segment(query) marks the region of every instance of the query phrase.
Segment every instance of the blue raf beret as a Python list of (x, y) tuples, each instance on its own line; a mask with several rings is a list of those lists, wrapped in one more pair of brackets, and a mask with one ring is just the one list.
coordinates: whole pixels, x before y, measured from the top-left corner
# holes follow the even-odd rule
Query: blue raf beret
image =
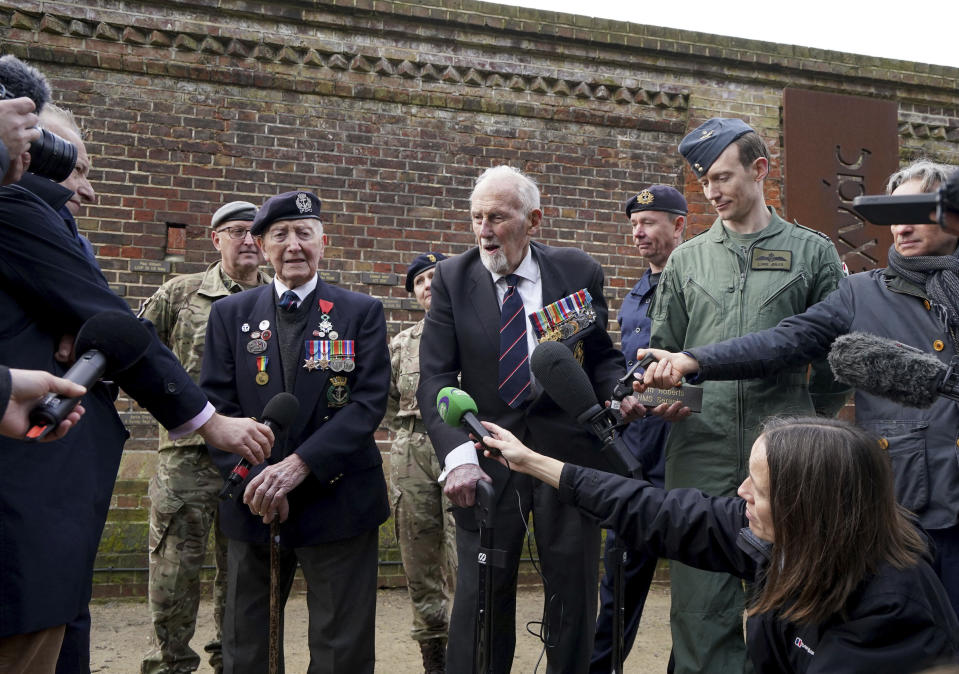
[(656, 184), (648, 187), (632, 197), (626, 202), (625, 211), (628, 218), (634, 212), (650, 210), (686, 215), (688, 211), (688, 205), (682, 194), (671, 186)]
[(272, 197), (265, 202), (258, 212), (251, 227), (251, 233), (255, 236), (263, 235), (274, 222), (286, 220), (311, 219), (320, 219), (321, 200), (315, 195), (305, 191), (290, 191)]
[(736, 118), (711, 118), (683, 138), (679, 146), (679, 151), (693, 169), (697, 177), (703, 177), (714, 162), (730, 144), (743, 135), (754, 131), (751, 127), (741, 120)]
[(441, 260), (447, 259), (448, 257), (440, 253), (431, 253), (419, 254), (409, 266), (407, 271), (405, 287), (408, 292), (413, 292), (413, 283), (416, 277), (421, 273), (432, 268)]

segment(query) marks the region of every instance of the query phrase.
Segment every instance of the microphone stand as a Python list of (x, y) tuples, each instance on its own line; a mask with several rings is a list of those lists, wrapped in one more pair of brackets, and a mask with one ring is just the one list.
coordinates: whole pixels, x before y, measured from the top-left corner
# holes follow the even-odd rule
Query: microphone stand
[[(613, 611), (611, 655), (612, 674), (623, 674), (625, 655), (625, 591), (624, 566), (627, 561), (629, 550), (623, 544), (621, 538), (617, 536), (607, 555), (612, 566), (613, 584)], [(605, 415), (596, 415), (588, 421), (597, 435), (603, 439), (602, 452), (620, 474), (637, 479), (644, 479), (642, 466), (629, 450), (620, 437), (617, 422), (618, 413), (605, 410)]]
[(477, 593), (477, 612), (474, 636), (474, 674), (492, 674), (493, 670), (491, 656), (493, 567), (505, 568), (505, 551), (493, 549), (494, 529), (492, 522), (494, 499), (494, 490), (492, 484), (480, 479), (476, 484), (476, 500), (474, 511), (480, 534), (480, 544), (477, 557), (479, 567)]

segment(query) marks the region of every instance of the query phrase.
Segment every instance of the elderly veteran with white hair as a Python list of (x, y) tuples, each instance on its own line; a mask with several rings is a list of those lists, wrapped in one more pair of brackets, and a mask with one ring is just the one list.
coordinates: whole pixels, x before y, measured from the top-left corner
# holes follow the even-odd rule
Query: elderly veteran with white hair
[[(221, 527), (229, 539), (227, 604), (222, 627), (224, 674), (268, 671), (270, 522), (279, 522), (281, 604), (287, 599), (298, 562), (306, 579), (311, 661), (308, 672), (373, 673), (378, 526), (389, 517), (389, 505), (381, 457), (373, 437), (385, 413), (390, 382), (390, 366), (383, 309), (379, 300), (325, 283), (317, 274), (326, 244), (318, 197), (307, 191), (292, 191), (269, 198), (259, 210), (250, 231), (275, 270), (274, 283), (219, 300), (211, 310), (200, 385), (223, 414), (240, 417), (260, 415), (268, 401), (282, 391), (294, 395), (299, 403), (298, 416), (278, 440), (270, 462), (253, 469), (242, 499), (220, 502)], [(223, 476), (228, 474), (237, 462), (215, 448), (210, 453)]]

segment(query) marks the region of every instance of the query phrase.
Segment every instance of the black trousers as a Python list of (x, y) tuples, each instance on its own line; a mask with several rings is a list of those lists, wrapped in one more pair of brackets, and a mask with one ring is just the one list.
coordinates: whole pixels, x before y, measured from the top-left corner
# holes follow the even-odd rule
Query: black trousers
[[(507, 485), (494, 513), (494, 547), (506, 551), (506, 569), (493, 569), (492, 645), (491, 656), (494, 673), (510, 673), (515, 645), (515, 617), (518, 562), (525, 548), (527, 518), (531, 512), (537, 551), (544, 577), (545, 635), (548, 674), (585, 674), (592, 650), (596, 608), (600, 530), (574, 507), (558, 502), (558, 491), (526, 475), (510, 473)], [(448, 641), (447, 672), (465, 674), (473, 671), (474, 642), (477, 602), (479, 532), (458, 526), (456, 530), (459, 565)]]
[[(280, 579), (281, 606), (286, 605), (298, 561), (306, 580), (309, 618), (308, 637), (311, 657), (307, 674), (372, 674), (374, 669), (378, 531), (374, 530), (353, 538), (306, 547), (282, 549)], [(262, 674), (268, 671), (269, 586), (270, 570), (268, 546), (229, 539), (228, 553), (228, 591), (222, 633), (224, 674)], [(283, 622), (281, 613), (280, 624), (280, 671), (283, 671), (282, 644)]]

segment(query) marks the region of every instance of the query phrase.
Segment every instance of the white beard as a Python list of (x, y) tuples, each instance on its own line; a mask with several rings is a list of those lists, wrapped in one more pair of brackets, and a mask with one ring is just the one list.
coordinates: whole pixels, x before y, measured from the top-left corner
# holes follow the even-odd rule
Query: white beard
[(486, 268), (491, 272), (498, 275), (505, 275), (510, 272), (508, 260), (502, 247), (492, 254), (485, 250), (481, 244), (479, 249), (481, 261)]

